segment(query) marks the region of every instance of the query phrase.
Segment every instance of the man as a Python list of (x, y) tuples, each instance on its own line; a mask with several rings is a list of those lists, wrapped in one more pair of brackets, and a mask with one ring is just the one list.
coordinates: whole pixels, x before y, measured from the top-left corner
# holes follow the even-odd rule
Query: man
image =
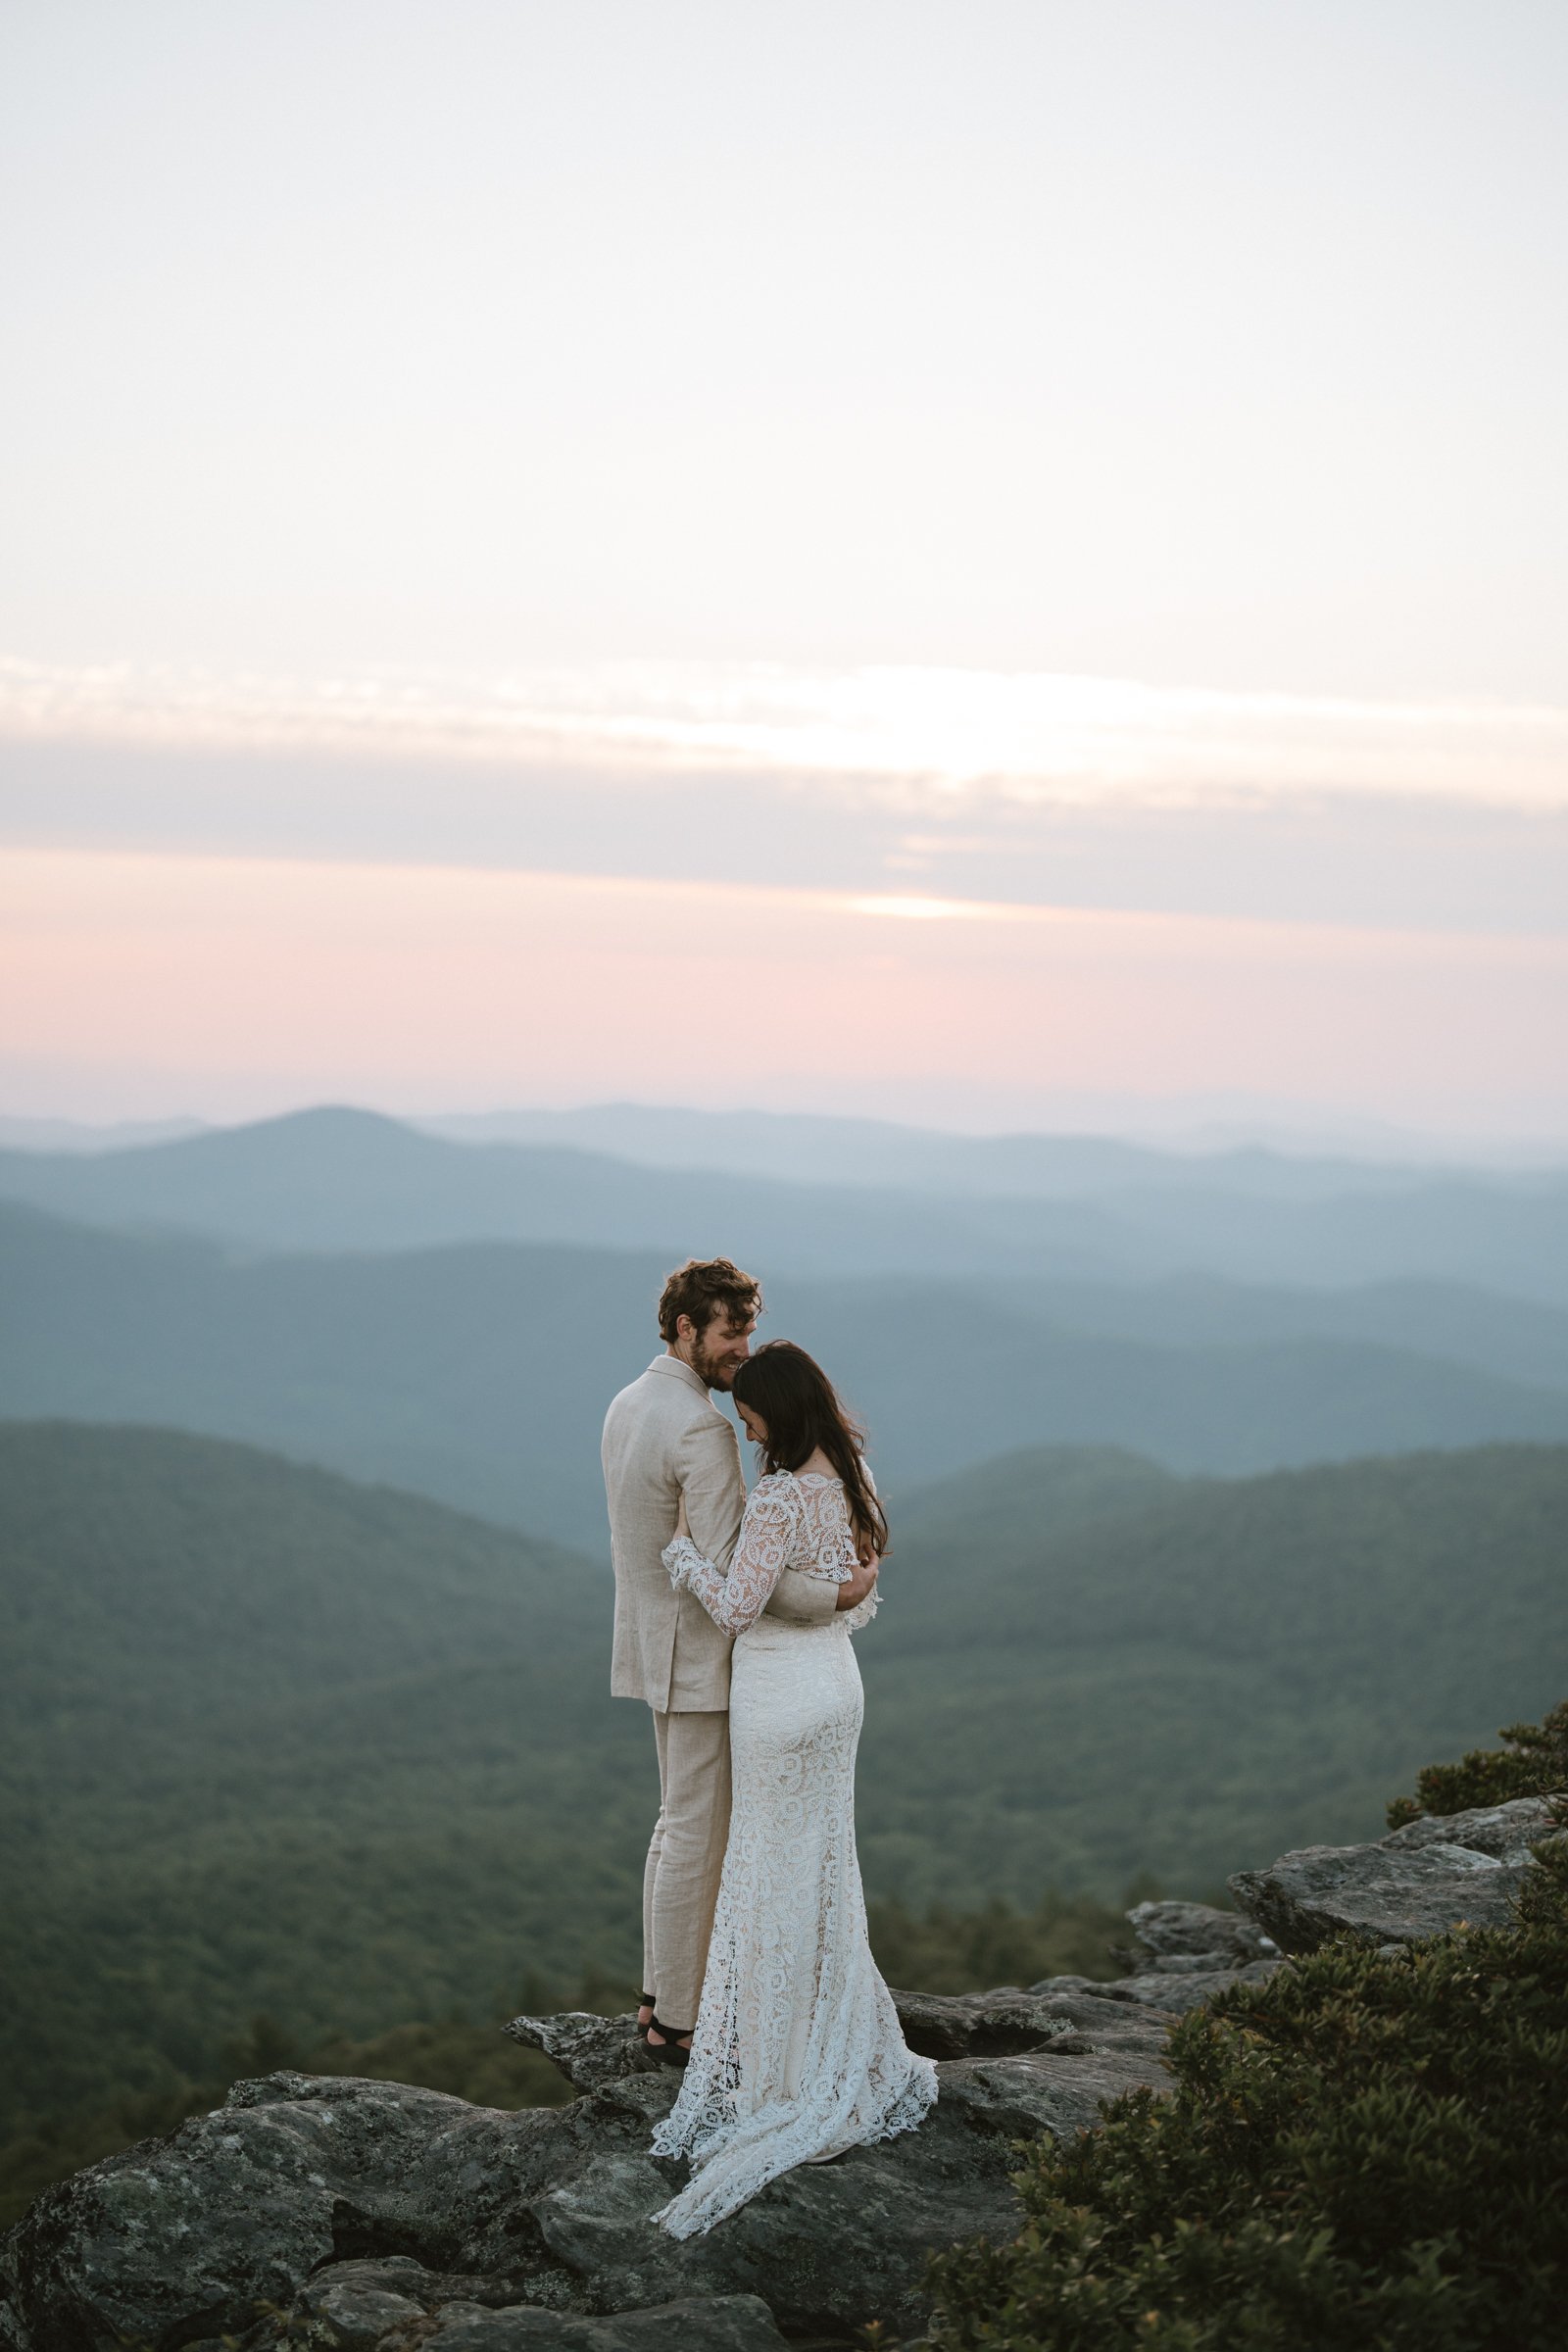
[[(695, 2025), (728, 1830), (730, 1772), (727, 1715), (732, 1643), (691, 1594), (673, 1590), (660, 1554), (672, 1537), (682, 1494), (693, 1540), (705, 1557), (727, 1570), (744, 1514), (745, 1488), (736, 1430), (711, 1401), (711, 1390), (729, 1391), (762, 1308), (760, 1285), (727, 1259), (689, 1261), (667, 1278), (658, 1319), (666, 1350), (612, 1401), (602, 1446), (616, 1587), (612, 1688), (613, 1695), (642, 1699), (653, 1711), (661, 1783), (661, 1807), (645, 1865), (643, 1994), (639, 2018), (652, 2051), (668, 2051), (665, 2063), (683, 2064)], [(817, 1624), (863, 1599), (875, 1579), (875, 1563), (864, 1563), (841, 1586), (786, 1571), (768, 1605), (769, 1614)]]

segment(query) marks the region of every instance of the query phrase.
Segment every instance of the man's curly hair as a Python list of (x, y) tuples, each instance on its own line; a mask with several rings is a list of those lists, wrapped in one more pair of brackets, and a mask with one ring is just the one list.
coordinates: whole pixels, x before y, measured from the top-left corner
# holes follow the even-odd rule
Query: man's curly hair
[(760, 1284), (725, 1257), (709, 1260), (690, 1259), (667, 1277), (659, 1303), (659, 1329), (666, 1344), (676, 1343), (680, 1316), (687, 1315), (701, 1334), (722, 1312), (729, 1323), (746, 1325), (761, 1314), (763, 1305)]

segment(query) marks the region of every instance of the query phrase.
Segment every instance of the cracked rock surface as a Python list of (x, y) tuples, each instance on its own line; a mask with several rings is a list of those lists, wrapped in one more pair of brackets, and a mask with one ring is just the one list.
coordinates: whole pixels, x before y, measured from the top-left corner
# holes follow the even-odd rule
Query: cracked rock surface
[(1286, 1951), (1305, 1952), (1346, 1932), (1372, 1945), (1410, 1943), (1464, 1924), (1501, 1928), (1510, 1924), (1532, 1844), (1549, 1833), (1547, 1800), (1522, 1797), (1500, 1806), (1416, 1820), (1370, 1845), (1345, 1847), (1311, 1846), (1284, 1855), (1267, 1870), (1238, 1873), (1229, 1883), (1239, 1904)]

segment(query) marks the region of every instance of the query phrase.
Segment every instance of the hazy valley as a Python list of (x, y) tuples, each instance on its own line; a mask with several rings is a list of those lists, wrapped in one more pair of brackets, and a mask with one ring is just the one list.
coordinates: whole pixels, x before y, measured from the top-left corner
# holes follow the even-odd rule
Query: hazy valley
[[(897, 1484), (1041, 1440), (1126, 1446), (1182, 1470), (1231, 1473), (1420, 1447), (1568, 1439), (1568, 1316), (1563, 1186), (1554, 1180), (1422, 1179), (1235, 1152), (1206, 1170), (1125, 1147), (1063, 1148), (1054, 1178), (1086, 1182), (1107, 1160), (1123, 1188), (1064, 1201), (1016, 1194), (953, 1202), (902, 1191), (654, 1170), (574, 1151), (443, 1142), (364, 1114), (325, 1112), (98, 1155), (0, 1153), (0, 1412), (163, 1423), (242, 1438), (365, 1477), (389, 1477), (438, 1499), (596, 1551), (606, 1542), (596, 1445), (605, 1402), (655, 1351), (652, 1305), (664, 1270), (683, 1255), (727, 1250), (763, 1275), (770, 1308), (762, 1332), (786, 1332), (818, 1352), (867, 1420), (877, 1464)], [(1310, 1277), (1328, 1236), (1345, 1263), (1371, 1253), (1368, 1279)], [(1502, 1280), (1527, 1263), (1540, 1277), (1526, 1290)], [(1265, 1229), (1268, 1279), (1253, 1278)]]

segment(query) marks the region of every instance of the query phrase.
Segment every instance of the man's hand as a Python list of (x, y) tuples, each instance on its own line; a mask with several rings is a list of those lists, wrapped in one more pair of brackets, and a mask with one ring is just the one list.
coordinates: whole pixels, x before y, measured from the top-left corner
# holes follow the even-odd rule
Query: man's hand
[(858, 1560), (849, 1580), (839, 1586), (836, 1607), (840, 1611), (854, 1608), (866, 1598), (876, 1582), (880, 1567), (880, 1558), (873, 1553), (867, 1558)]

